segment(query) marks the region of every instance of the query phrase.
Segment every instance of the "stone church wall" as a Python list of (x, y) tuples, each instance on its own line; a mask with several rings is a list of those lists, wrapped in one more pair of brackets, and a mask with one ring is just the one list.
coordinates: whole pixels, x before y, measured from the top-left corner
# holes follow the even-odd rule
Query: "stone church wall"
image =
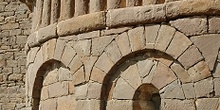
[(20, 109), (25, 107), (25, 84), (26, 62), (26, 55), (24, 49), (28, 35), (30, 34), (31, 22), (31, 15), (29, 10), (25, 4), (17, 0), (0, 0), (0, 110), (20, 110)]

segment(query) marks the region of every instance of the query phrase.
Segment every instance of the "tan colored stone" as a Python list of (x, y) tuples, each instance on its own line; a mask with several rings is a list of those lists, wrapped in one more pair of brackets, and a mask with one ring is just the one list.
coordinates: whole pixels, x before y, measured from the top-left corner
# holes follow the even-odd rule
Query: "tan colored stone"
[(158, 64), (155, 71), (154, 76), (152, 80), (152, 84), (157, 88), (160, 90), (160, 89), (174, 81), (176, 79), (177, 79), (175, 75), (171, 69), (168, 69), (170, 68), (161, 63), (158, 63)]
[(131, 52), (130, 42), (129, 41), (127, 32), (125, 32), (121, 34), (117, 37), (116, 38), (116, 42), (118, 46), (118, 48), (119, 48), (122, 55), (122, 56), (129, 55), (127, 54), (131, 53)]
[(52, 39), (48, 41), (48, 46), (47, 47), (48, 51), (47, 49), (48, 54), (48, 58), (51, 59), (53, 58), (55, 52), (56, 42), (58, 40), (54, 39)]
[(155, 64), (155, 62), (151, 60), (145, 59), (147, 60), (140, 61), (137, 63), (138, 67), (138, 70), (141, 78), (143, 78), (147, 76), (147, 74), (148, 76), (150, 72)]
[(101, 98), (102, 84), (101, 84), (94, 82), (92, 83), (90, 83), (88, 87), (88, 96), (87, 97), (91, 100), (92, 99), (96, 99), (96, 100)]
[(120, 1), (116, 0), (109, 0), (111, 1), (107, 1), (107, 10), (111, 9), (115, 9), (120, 7)]
[[(59, 13), (58, 10), (59, 12), (59, 0), (52, 0), (51, 3), (51, 12), (50, 23), (52, 24), (58, 21), (58, 17)], [(62, 6), (61, 5), (61, 7), (62, 7)]]
[(215, 94), (218, 98), (220, 95), (220, 85), (219, 87), (220, 83), (220, 78), (214, 78), (213, 82), (214, 80), (214, 88)]
[(81, 34), (77, 35), (77, 37), (80, 41), (81, 40), (87, 39), (100, 37), (100, 31), (98, 30), (99, 31), (94, 31)]
[(171, 68), (175, 73), (182, 83), (186, 83), (191, 82), (191, 78), (187, 71), (179, 64), (175, 63), (173, 64), (172, 64)]
[[(28, 52), (27, 57), (27, 65), (34, 62), (34, 60), (36, 56), (35, 56), (39, 50), (39, 47), (34, 47), (36, 48), (33, 48)], [(0, 67), (1, 67), (1, 66), (0, 65)]]
[(61, 0), (60, 9), (60, 20), (62, 20), (69, 19), (69, 18), (73, 17), (74, 11), (74, 6), (75, 4), (73, 0), (63, 0), (62, 2)]
[(89, 56), (91, 52), (90, 53), (91, 49), (90, 51), (91, 47), (91, 40), (81, 40), (83, 41), (78, 41), (74, 46), (75, 51), (76, 49), (77, 55), (79, 55), (80, 57)]
[(188, 48), (178, 59), (179, 62), (183, 65), (185, 69), (187, 69), (197, 63), (203, 59), (202, 55), (201, 54), (198, 49), (194, 46), (192, 46)]
[(147, 76), (143, 78), (142, 83), (148, 83), (148, 84), (152, 83), (152, 80), (154, 76), (155, 70), (157, 67), (157, 62), (155, 62), (155, 65), (154, 65), (149, 73), (149, 75), (147, 75)]
[[(68, 34), (73, 34), (77, 33), (82, 32), (93, 30), (103, 28), (105, 27), (105, 12), (98, 12), (90, 14), (89, 14), (77, 17), (72, 18), (64, 21), (59, 22), (57, 28), (57, 32), (59, 36), (70, 35)], [(90, 20), (87, 19), (90, 18)]]
[(48, 89), (47, 85), (46, 87), (42, 87), (41, 94), (40, 100), (41, 98), (41, 100), (45, 100), (49, 98)]
[(138, 72), (138, 68), (136, 64), (132, 64), (134, 65), (128, 65), (130, 66), (125, 69), (126, 70), (121, 70), (121, 75), (120, 75), (128, 84), (132, 86), (133, 89), (134, 87), (135, 91), (141, 84), (141, 80), (140, 76)]
[(69, 91), (68, 91), (70, 95), (71, 93), (71, 95), (75, 93), (75, 87), (73, 83), (74, 82), (69, 82), (69, 87), (68, 85)]
[(129, 37), (131, 48), (133, 52), (135, 51), (144, 49), (145, 45), (144, 29), (143, 27), (138, 27), (136, 28), (135, 28), (131, 30), (128, 31), (128, 35)]
[(69, 65), (68, 67), (69, 67), (72, 74), (73, 74), (83, 65), (79, 57), (78, 56), (77, 54), (72, 60)]
[(94, 1), (90, 1), (89, 4), (89, 13), (92, 13), (101, 11), (103, 6), (101, 5), (103, 5), (103, 1), (99, 0), (92, 0)]
[(57, 109), (54, 110), (75, 110), (75, 105), (76, 101), (75, 103), (75, 97), (70, 95), (66, 96), (60, 97), (57, 99)]
[(170, 55), (175, 59), (176, 59), (189, 47), (192, 43), (186, 36), (181, 33), (177, 31), (174, 35), (174, 36), (167, 50), (166, 49), (166, 53)]
[(212, 96), (212, 92), (214, 91), (213, 88), (213, 82), (212, 78), (207, 78), (209, 79), (205, 79), (195, 83), (194, 86), (195, 90), (196, 98), (203, 97), (208, 97)]
[(41, 23), (41, 27), (44, 27), (50, 24), (50, 20), (51, 8), (51, 1), (49, 0), (45, 0), (43, 4), (43, 11), (41, 21), (42, 25)]
[(86, 14), (87, 12), (87, 10), (89, 10), (87, 6), (88, 6), (88, 4), (87, 0), (75, 0), (75, 11), (74, 15), (75, 17)]
[(160, 96), (162, 97), (160, 98), (167, 99), (185, 99), (184, 93), (180, 84), (180, 82), (176, 81), (173, 82), (164, 88), (164, 94), (163, 92)]
[(121, 34), (133, 28), (131, 27), (114, 27), (116, 28), (108, 29), (101, 31), (101, 36), (107, 36), (117, 34)]
[(201, 52), (209, 66), (210, 70), (213, 70), (216, 60), (219, 50), (220, 44), (220, 36), (216, 34), (214, 35), (206, 35), (193, 37), (191, 38), (192, 42), (196, 45)]
[(64, 68), (60, 67), (62, 68), (59, 68), (58, 72), (59, 76), (59, 81), (62, 81), (60, 82), (65, 81), (70, 81), (72, 79), (70, 71), (68, 69)]
[(37, 37), (39, 42), (42, 43), (50, 39), (57, 37), (57, 24), (55, 23), (56, 24), (52, 24), (43, 28), (40, 28), (38, 31)]
[(193, 82), (195, 82), (208, 77), (212, 74), (211, 73), (209, 69), (207, 64), (203, 61), (201, 62), (199, 62), (199, 63), (195, 65), (191, 68), (188, 70), (188, 74), (189, 74)]
[(214, 17), (209, 17), (209, 26), (208, 30), (209, 28), (209, 33), (213, 33), (217, 34), (215, 33), (220, 33), (220, 18), (218, 17), (212, 16)]
[(59, 62), (61, 58), (64, 50), (65, 45), (65, 41), (63, 40), (58, 39), (56, 45), (54, 55), (54, 59), (58, 60)]
[(196, 101), (196, 105), (198, 110), (217, 110), (219, 103), (219, 99), (217, 98), (205, 98), (203, 99), (199, 99)]
[(119, 78), (114, 89), (113, 95), (113, 99), (131, 99), (129, 100), (133, 99), (133, 96), (135, 92), (134, 88), (131, 87), (124, 79), (120, 78)]
[(76, 53), (76, 52), (70, 45), (66, 45), (62, 56), (61, 60), (64, 64), (64, 65), (68, 66), (73, 58), (75, 57)]
[(143, 0), (143, 5), (147, 5), (156, 4), (156, 1), (154, 0)]
[(153, 49), (156, 42), (156, 39), (158, 35), (158, 30), (159, 32), (160, 25), (146, 25), (145, 28), (145, 35), (146, 39), (145, 37), (146, 41), (146, 48), (150, 48), (151, 49), (152, 48)]
[(170, 99), (162, 99), (161, 104), (161, 110), (196, 110), (194, 102), (194, 100), (184, 100)]
[(68, 95), (68, 82), (58, 82), (53, 84), (48, 86), (49, 98), (59, 97), (64, 95)]
[(122, 56), (118, 47), (115, 41), (112, 41), (105, 49), (105, 51), (108, 57), (115, 63), (117, 63), (122, 57)]
[(81, 85), (75, 87), (75, 92), (76, 100), (80, 99), (78, 100), (80, 100), (88, 98), (87, 97), (88, 83), (87, 84)]
[(141, 5), (141, 2), (137, 0), (126, 0), (126, 7), (138, 6)]
[(85, 78), (84, 67), (83, 66), (78, 70), (77, 71), (77, 72), (73, 74), (73, 75), (72, 78), (73, 76), (72, 82), (73, 80), (74, 85), (78, 85), (85, 82)]
[(109, 46), (109, 43), (113, 40), (114, 36), (103, 36), (105, 37), (96, 38), (92, 40), (92, 55), (96, 55), (97, 56), (101, 54), (106, 47), (108, 44)]
[(107, 103), (107, 105), (106, 110), (119, 110), (123, 108), (125, 110), (133, 110), (132, 107), (133, 109), (132, 105), (133, 105), (131, 100), (109, 100)]
[(44, 85), (45, 86), (58, 82), (59, 77), (58, 70), (59, 69), (55, 69), (51, 71), (44, 76), (43, 86)]
[(165, 52), (165, 51), (169, 45), (176, 31), (175, 29), (171, 27), (166, 25), (162, 25), (160, 29), (159, 30), (159, 31), (156, 41), (155, 49)]
[(92, 69), (94, 66), (94, 65), (96, 62), (98, 58), (99, 57), (93, 56), (89, 56), (91, 57), (86, 57), (82, 58), (82, 61), (84, 65), (85, 73), (85, 80), (88, 81), (91, 75)]
[(215, 77), (218, 77), (219, 79), (220, 75), (220, 63), (218, 62), (215, 67), (215, 69), (213, 73), (214, 78)]
[(195, 98), (195, 94), (194, 87), (193, 83), (185, 83), (187, 84), (183, 84), (182, 87), (184, 93), (186, 98), (189, 99), (194, 99)]
[(41, 109), (39, 110), (56, 110), (57, 106), (57, 100), (55, 99), (49, 99), (45, 101), (42, 101), (39, 108)]
[(103, 53), (99, 58), (95, 65), (96, 67), (100, 69), (106, 73), (108, 73), (113, 66), (114, 64), (111, 60), (107, 55), (106, 53)]
[(99, 103), (102, 103), (98, 100), (79, 100), (76, 102), (76, 106), (75, 109), (80, 110), (97, 110), (101, 108), (100, 106), (101, 104)]
[(186, 35), (187, 36), (199, 35), (207, 33), (207, 21), (206, 17), (193, 17), (191, 18), (184, 18), (175, 20), (170, 22), (171, 26), (172, 26), (176, 28)]
[(91, 74), (91, 78), (90, 79), (94, 81), (96, 81), (100, 83), (103, 83), (104, 78), (106, 74), (106, 73), (95, 67), (94, 66)]

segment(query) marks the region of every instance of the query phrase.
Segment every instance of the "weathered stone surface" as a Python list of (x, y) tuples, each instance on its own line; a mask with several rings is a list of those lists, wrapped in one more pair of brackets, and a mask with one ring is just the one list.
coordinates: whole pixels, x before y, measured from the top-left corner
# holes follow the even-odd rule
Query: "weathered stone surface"
[(75, 110), (76, 101), (74, 99), (76, 98), (73, 96), (69, 95), (67, 96), (59, 97), (57, 100), (57, 110)]
[(138, 70), (141, 78), (143, 78), (147, 76), (148, 74), (149, 76), (149, 74), (152, 69), (154, 65), (155, 67), (155, 62), (151, 60), (147, 60), (149, 59), (141, 61), (140, 60), (137, 64), (138, 66)]
[(68, 95), (68, 82), (58, 82), (56, 83), (55, 83), (51, 85), (48, 86), (49, 98), (58, 97), (65, 95)]
[(220, 18), (218, 17), (212, 16), (214, 17), (209, 17), (209, 33), (220, 33)]
[(122, 56), (118, 47), (115, 41), (113, 41), (106, 47), (105, 51), (108, 57), (115, 63), (118, 63), (116, 62), (120, 60)]
[(131, 27), (119, 27), (117, 28), (118, 27), (110, 29), (106, 30), (108, 29), (101, 31), (101, 36), (107, 36), (117, 34), (121, 34), (133, 28)]
[(201, 62), (199, 62), (199, 63), (195, 65), (191, 68), (188, 70), (188, 74), (190, 75), (192, 81), (195, 82), (208, 77), (212, 74), (211, 73), (209, 69), (207, 64), (203, 61)]
[(154, 0), (143, 0), (143, 5), (148, 5), (155, 4), (157, 2)]
[(188, 84), (183, 84), (182, 87), (184, 94), (187, 100), (188, 99), (194, 99), (195, 98), (195, 94), (194, 87), (193, 83), (186, 83)]
[(60, 7), (60, 20), (63, 20), (71, 18), (73, 16), (74, 12), (73, 6), (75, 5), (73, 1), (71, 0), (63, 0), (62, 2), (61, 0)]
[(101, 54), (106, 47), (108, 44), (109, 46), (109, 43), (113, 40), (113, 36), (103, 36), (105, 37), (96, 38), (92, 40), (92, 55), (97, 55), (97, 56)]
[[(106, 53), (103, 53), (99, 58), (95, 65), (96, 67), (100, 69), (106, 73), (108, 73), (111, 68), (112, 68), (114, 64), (111, 60), (107, 55)], [(106, 66), (103, 66), (104, 65)]]
[(94, 1), (90, 1), (89, 4), (89, 13), (93, 13), (96, 12), (101, 11), (103, 6), (102, 5), (103, 1), (97, 0), (92, 0)]
[(72, 79), (71, 74), (69, 70), (65, 68), (59, 68), (58, 72), (59, 76), (59, 81), (62, 81), (60, 82), (65, 81), (70, 81)]
[(106, 110), (119, 110), (123, 108), (123, 109), (128, 110), (133, 110), (132, 107), (132, 101), (130, 100), (109, 100), (107, 103), (107, 105)]
[(54, 54), (54, 58), (58, 60), (58, 62), (61, 58), (64, 50), (65, 45), (65, 41), (63, 40), (58, 39), (56, 45)]
[(167, 48), (171, 41), (176, 31), (175, 28), (169, 27), (171, 26), (163, 25), (162, 25), (159, 31), (156, 41), (155, 49), (159, 50), (164, 52)]
[(145, 42), (144, 31), (144, 27), (139, 27), (135, 28), (131, 30), (128, 31), (128, 34), (130, 42), (131, 48), (133, 52), (139, 50), (143, 49), (145, 46)]
[[(207, 33), (207, 21), (206, 17), (191, 17), (193, 18), (188, 18), (178, 19), (170, 22), (171, 26), (172, 26), (176, 28), (186, 35), (187, 36), (199, 35)], [(192, 28), (189, 28), (190, 27)]]
[(57, 26), (56, 28), (57, 24), (52, 24), (50, 25), (45, 27), (38, 30), (38, 32), (37, 37), (39, 42), (44, 42), (52, 38), (55, 38), (57, 34), (56, 31), (57, 33)]
[(94, 66), (91, 74), (91, 78), (90, 79), (94, 81), (96, 81), (100, 83), (103, 83), (104, 78), (106, 74), (106, 73), (95, 67)]
[(78, 70), (77, 71), (77, 72), (73, 74), (73, 75), (72, 78), (73, 76), (72, 82), (73, 80), (74, 85), (77, 85), (85, 82), (85, 78), (84, 67), (83, 66)]
[(43, 101), (49, 98), (48, 89), (47, 85), (46, 87), (42, 87), (41, 94), (40, 100), (41, 99)]
[(179, 82), (177, 81), (175, 81), (173, 82), (164, 88), (164, 93), (160, 95), (162, 97), (160, 98), (171, 99), (185, 99), (184, 93)]
[(42, 101), (40, 106), (40, 110), (56, 110), (57, 106), (57, 100), (55, 99), (49, 99), (45, 101)]
[(42, 19), (41, 23), (41, 27), (44, 27), (50, 24), (50, 17), (51, 7), (50, 9), (51, 5), (51, 1), (47, 0), (49, 1), (44, 1), (43, 5), (43, 9), (42, 18), (40, 19)]
[[(57, 28), (57, 32), (59, 36), (61, 36), (77, 33), (84, 31), (88, 31), (96, 29), (104, 28), (105, 26), (105, 12), (97, 12), (95, 13), (89, 14), (77, 17), (72, 18), (64, 21), (59, 22)], [(87, 19), (90, 18), (90, 20)]]
[(212, 78), (207, 78), (209, 79), (205, 79), (195, 83), (194, 86), (195, 90), (196, 98), (203, 97), (207, 97), (212, 96), (212, 92), (214, 91), (213, 88), (213, 82)]
[(217, 62), (216, 67), (213, 74), (214, 77), (218, 77), (219, 79), (220, 75), (220, 63), (218, 63)]
[(76, 100), (77, 100), (80, 99), (78, 100), (82, 99), (86, 99), (87, 97), (88, 84), (83, 84), (85, 85), (80, 85), (75, 87), (75, 92)]
[(118, 46), (118, 48), (119, 48), (122, 55), (123, 56), (127, 55), (127, 54), (131, 53), (131, 49), (129, 40), (127, 32), (125, 32), (121, 34), (117, 37), (116, 36), (116, 40), (115, 40)]
[(194, 103), (194, 101), (192, 100), (183, 100), (169, 99), (162, 99), (161, 104), (161, 110), (195, 110), (196, 109)]
[(102, 84), (93, 82), (94, 83), (90, 83), (88, 86), (88, 96), (86, 96), (90, 99), (100, 99), (101, 97), (101, 92)]
[(129, 100), (133, 99), (133, 96), (135, 92), (134, 88), (131, 87), (124, 79), (120, 78), (119, 78), (117, 82), (116, 87), (114, 89), (113, 95), (113, 99), (131, 99)]
[(45, 86), (58, 82), (59, 78), (58, 69), (55, 69), (49, 72), (49, 73), (44, 76), (43, 86), (44, 85)]
[(154, 76), (152, 80), (152, 84), (157, 88), (160, 90), (160, 89), (174, 81), (176, 78), (176, 77), (172, 70), (168, 68), (168, 67), (161, 63), (158, 63), (158, 64), (155, 71)]
[(181, 33), (177, 31), (174, 35), (174, 36), (170, 44), (169, 45), (169, 46), (166, 51), (166, 53), (170, 55), (174, 58), (176, 59), (189, 47), (192, 43), (186, 36)]
[(70, 64), (71, 60), (75, 57), (76, 53), (76, 52), (70, 45), (66, 45), (62, 56), (61, 61), (67, 66)]
[(183, 65), (185, 69), (187, 69), (193, 65), (197, 63), (204, 58), (202, 56), (198, 49), (194, 46), (192, 46), (186, 50), (178, 59), (179, 62)]
[(220, 78), (214, 78), (213, 83), (214, 81), (214, 88), (215, 94), (218, 98), (220, 95), (220, 85), (219, 87), (220, 83)]
[(107, 9), (115, 9), (120, 7), (120, 1), (116, 0), (110, 0), (112, 1), (107, 1)]
[(74, 46), (75, 51), (76, 49), (77, 55), (79, 55), (80, 57), (89, 56), (91, 52), (90, 48), (91, 50), (91, 44), (92, 46), (91, 41), (92, 40), (81, 40), (83, 41), (78, 41)]
[(96, 110), (100, 109), (100, 101), (98, 100), (79, 100), (76, 102), (76, 106), (75, 109), (86, 110)]
[(202, 110), (217, 110), (217, 108), (219, 104), (219, 99), (217, 98), (205, 98), (203, 99), (199, 99), (196, 101), (196, 105), (197, 109)]
[[(157, 39), (159, 28), (162, 26), (158, 25), (146, 25), (145, 28), (145, 35), (146, 39), (145, 37), (146, 41), (146, 48), (154, 48), (156, 41), (156, 37)], [(149, 0), (144, 0), (147, 1)]]
[(68, 67), (69, 67), (72, 74), (73, 74), (83, 65), (79, 57), (78, 56), (77, 54), (72, 60), (69, 65)]
[(216, 35), (211, 34), (213, 35), (205, 35), (193, 37), (191, 38), (192, 42), (196, 45), (201, 52), (202, 54), (205, 58), (206, 62), (207, 62), (210, 69), (211, 70), (213, 70), (215, 62), (216, 62), (216, 60), (220, 46), (220, 35), (214, 34)]
[(92, 69), (94, 66), (94, 65), (96, 62), (98, 58), (99, 57), (91, 56), (90, 57), (86, 57), (82, 58), (82, 61), (84, 65), (85, 73), (85, 80), (88, 81), (91, 75)]
[(173, 63), (171, 67), (171, 68), (175, 73), (180, 80), (180, 81), (184, 83), (191, 82), (191, 78), (187, 71), (182, 67), (181, 66), (180, 64), (174, 63)]
[(100, 31), (98, 30), (99, 31), (94, 31), (81, 34), (77, 35), (77, 37), (80, 41), (81, 40), (92, 38), (100, 37)]

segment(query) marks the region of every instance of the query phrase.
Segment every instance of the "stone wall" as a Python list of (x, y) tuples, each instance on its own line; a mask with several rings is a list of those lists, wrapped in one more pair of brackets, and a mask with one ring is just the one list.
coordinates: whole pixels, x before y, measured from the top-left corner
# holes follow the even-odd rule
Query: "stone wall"
[(17, 0), (0, 0), (0, 110), (19, 110), (24, 107), (25, 107), (25, 88), (26, 58), (25, 50), (24, 48), (26, 41), (27, 38), (30, 33), (31, 21), (31, 15), (29, 10), (25, 4), (21, 3)]

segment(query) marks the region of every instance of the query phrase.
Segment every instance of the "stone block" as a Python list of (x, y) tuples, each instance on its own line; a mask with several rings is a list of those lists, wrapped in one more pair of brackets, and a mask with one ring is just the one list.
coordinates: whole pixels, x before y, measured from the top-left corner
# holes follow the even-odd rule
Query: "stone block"
[(68, 95), (68, 82), (58, 82), (53, 84), (48, 86), (49, 98), (59, 97), (64, 95)]
[(162, 99), (161, 104), (161, 110), (193, 110), (197, 109), (195, 107), (194, 101), (192, 100), (184, 100), (170, 99)]
[(77, 35), (77, 37), (79, 40), (83, 40), (87, 39), (100, 37), (100, 31), (98, 30), (99, 31), (94, 31), (80, 34)]
[(182, 83), (184, 83), (191, 82), (191, 78), (187, 71), (179, 64), (175, 63), (174, 62), (171, 66), (171, 68), (175, 73)]
[(40, 97), (41, 101), (47, 100), (49, 97), (48, 90), (48, 86), (44, 86), (43, 88), (42, 86), (41, 93)]
[(96, 62), (98, 58), (99, 57), (91, 56), (90, 57), (86, 57), (82, 58), (82, 61), (84, 65), (85, 73), (85, 80), (88, 81), (91, 75), (92, 69), (94, 66), (94, 65)]
[(113, 95), (113, 99), (117, 99), (115, 100), (120, 99), (127, 99), (132, 100), (135, 92), (134, 88), (131, 87), (124, 79), (120, 78), (119, 78), (114, 89)]
[(50, 39), (57, 37), (57, 24), (52, 24), (50, 25), (45, 27), (38, 30), (38, 34), (37, 37), (39, 42), (42, 43)]
[(66, 96), (60, 97), (57, 99), (57, 110), (75, 110), (76, 104), (75, 97), (71, 95)]
[(91, 82), (88, 86), (88, 96), (87, 97), (91, 100), (92, 99), (96, 99), (96, 100), (101, 98), (102, 84), (101, 84), (94, 82), (92, 84)]
[(201, 52), (209, 66), (210, 70), (213, 70), (216, 60), (219, 50), (220, 44), (220, 35), (216, 34), (211, 34), (213, 35), (208, 35), (196, 36), (191, 38), (192, 42), (196, 45)]
[[(62, 36), (71, 34), (75, 34), (81, 32), (89, 31), (97, 29), (100, 29), (105, 27), (105, 12), (98, 12), (90, 14), (89, 14), (77, 17), (72, 18), (64, 21), (59, 22), (57, 28), (57, 32), (59, 36)], [(87, 19), (90, 18), (90, 20)]]
[(138, 27), (136, 28), (135, 28), (131, 30), (128, 31), (128, 34), (129, 38), (132, 51), (135, 52), (135, 51), (144, 49), (145, 45), (144, 29), (144, 27)]
[(199, 99), (196, 101), (196, 105), (197, 109), (202, 110), (217, 110), (219, 103), (219, 99), (217, 98), (201, 98), (203, 99)]
[[(63, 20), (68, 19), (72, 17), (73, 17), (74, 12), (74, 8), (73, 8), (75, 4), (74, 1), (70, 0), (63, 0), (62, 2), (61, 0), (60, 9), (60, 19)], [(58, 8), (57, 10), (59, 10)]]
[(99, 103), (102, 103), (98, 100), (79, 100), (76, 102), (76, 106), (75, 109), (79, 110), (77, 109), (84, 110), (97, 110), (101, 108), (100, 106), (101, 104)]
[(85, 100), (87, 98), (88, 84), (89, 83), (82, 85), (80, 85), (75, 87), (75, 94), (76, 100)]
[(189, 47), (192, 43), (186, 36), (181, 33), (177, 31), (174, 35), (174, 36), (170, 44), (169, 45), (169, 46), (166, 51), (166, 53), (170, 55), (175, 59), (176, 59)]
[(69, 65), (67, 66), (70, 68), (71, 74), (74, 74), (83, 64), (77, 54), (71, 61)]
[(131, 27), (118, 27), (114, 28), (108, 29), (101, 31), (101, 36), (106, 36), (118, 34), (121, 34), (133, 28)]
[(82, 41), (78, 41), (74, 46), (75, 51), (76, 49), (77, 55), (79, 55), (80, 57), (89, 56), (90, 56), (91, 52), (91, 50), (90, 50), (92, 45), (91, 42), (91, 40), (80, 40)]
[(220, 75), (220, 65), (219, 61), (216, 65), (215, 69), (213, 73), (214, 78), (215, 77), (218, 77), (219, 79)]
[(58, 39), (56, 45), (54, 55), (54, 59), (58, 60), (59, 62), (61, 58), (64, 50), (65, 45), (65, 41), (63, 40)]
[(176, 31), (175, 28), (165, 25), (162, 25), (159, 30), (158, 35), (156, 41), (155, 49), (165, 52), (165, 51), (173, 38), (174, 35)]
[(105, 51), (108, 57), (115, 63), (117, 63), (122, 57), (121, 53), (120, 52), (119, 48), (116, 43), (117, 42), (113, 41), (105, 48)]
[(103, 5), (103, 1), (97, 0), (92, 0), (94, 1), (90, 1), (89, 4), (89, 13), (92, 13), (101, 11), (103, 6), (101, 5)]
[(179, 62), (183, 65), (185, 69), (188, 69), (189, 68), (203, 59), (202, 55), (201, 54), (198, 49), (194, 46), (192, 46), (188, 48), (178, 59)]
[(138, 70), (141, 78), (143, 78), (149, 75), (152, 70), (153, 66), (155, 66), (155, 62), (151, 60), (145, 59), (147, 60), (140, 61), (137, 63), (138, 67)]
[(125, 32), (121, 34), (117, 37), (116, 38), (115, 40), (122, 55), (122, 56), (129, 55), (127, 54), (131, 53), (131, 49), (128, 36), (127, 32)]
[(78, 70), (77, 71), (77, 72), (73, 74), (72, 78), (73, 76), (73, 79), (72, 80), (74, 85), (78, 85), (85, 82), (85, 78), (84, 67), (82, 67)]
[[(146, 48), (152, 48), (153, 49), (155, 45), (157, 36), (158, 36), (158, 32), (161, 26), (159, 25), (146, 25), (145, 28), (145, 35), (146, 39), (145, 37), (146, 41)], [(148, 0), (144, 0), (146, 1)]]
[(60, 67), (58, 71), (59, 79), (60, 82), (65, 81), (71, 81), (72, 79), (72, 77), (70, 71), (68, 69), (61, 67), (61, 69)]
[[(107, 55), (106, 53), (103, 53), (99, 58), (95, 65), (96, 67), (100, 69), (106, 73), (108, 73), (113, 66), (114, 64), (111, 60)], [(103, 66), (104, 65), (106, 66)]]
[(47, 73), (44, 77), (43, 85), (45, 86), (58, 82), (59, 77), (58, 70), (59, 69), (55, 69)]
[(214, 17), (209, 17), (209, 26), (208, 30), (209, 28), (209, 33), (216, 33), (214, 34), (219, 33), (220, 33), (220, 17), (218, 17), (212, 16)]
[(91, 78), (90, 79), (94, 81), (96, 81), (100, 83), (103, 83), (104, 78), (106, 75), (107, 74), (96, 67), (93, 67), (92, 73), (91, 74)]
[(64, 64), (64, 65), (68, 66), (73, 58), (75, 57), (76, 53), (76, 52), (70, 45), (66, 45), (64, 51), (62, 55), (61, 60)]
[(161, 89), (172, 82), (177, 79), (173, 71), (168, 67), (161, 63), (158, 63), (157, 67), (156, 67), (154, 75), (152, 80), (152, 84), (157, 88), (160, 90)]
[(186, 99), (194, 99), (195, 98), (195, 94), (194, 87), (193, 83), (186, 83), (188, 84), (183, 84), (182, 87), (183, 91), (185, 95)]
[(207, 78), (209, 79), (205, 79), (195, 83), (194, 86), (196, 97), (196, 98), (205, 97), (209, 97), (213, 95), (214, 94), (212, 94), (214, 90), (212, 89), (214, 89), (213, 86), (214, 85), (213, 82), (212, 78)]
[(107, 46), (108, 45), (109, 45), (112, 40), (113, 40), (114, 36), (102, 36), (104, 37), (96, 38), (92, 39), (92, 55), (96, 55), (96, 56), (100, 55)]
[(218, 98), (220, 95), (220, 85), (219, 87), (220, 83), (220, 78), (214, 78), (213, 83), (214, 81), (214, 88), (215, 94)]
[(132, 100), (109, 100), (107, 103), (107, 105), (106, 110), (119, 110), (123, 108), (123, 109), (128, 110), (134, 110), (132, 109), (133, 107)]
[(57, 106), (57, 100), (55, 99), (49, 99), (45, 101), (42, 101), (40, 106), (39, 109), (42, 110), (56, 110)]

